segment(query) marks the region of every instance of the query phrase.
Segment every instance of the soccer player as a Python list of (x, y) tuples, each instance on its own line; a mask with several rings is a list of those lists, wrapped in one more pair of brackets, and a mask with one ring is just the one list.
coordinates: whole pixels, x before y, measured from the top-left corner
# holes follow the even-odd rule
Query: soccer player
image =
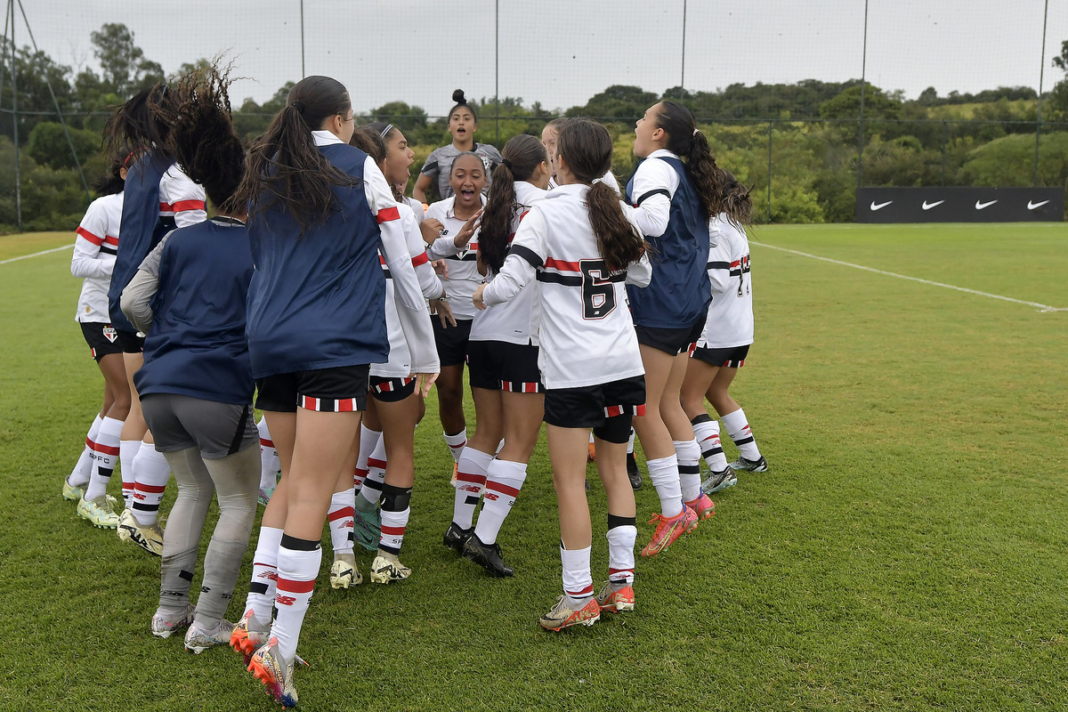
[(467, 443), (466, 420), (463, 408), (463, 370), (468, 354), (468, 346), (475, 310), (470, 298), (483, 279), (478, 270), (478, 222), (485, 200), (482, 193), (487, 181), (485, 166), (479, 155), (469, 152), (457, 156), (451, 163), (450, 184), (455, 194), (428, 207), (423, 225), (441, 225), (441, 232), (426, 249), (431, 260), (445, 260), (448, 276), (442, 280), (452, 312), (451, 316), (439, 310), (437, 318), (433, 320), (434, 335), (441, 366), (441, 374), (437, 381), (439, 415), (445, 440), (454, 459), (453, 476), (457, 476), (461, 455)]
[[(639, 228), (609, 186), (594, 181), (610, 168), (613, 142), (604, 126), (577, 118), (561, 124), (554, 161), (560, 186), (532, 207), (519, 226), (500, 274), (473, 294), (474, 304), (494, 308), (518, 297), (526, 286), (537, 280), (542, 304), (539, 363), (545, 387), (545, 418), (560, 520), (564, 594), (539, 621), (543, 628), (556, 631), (578, 624), (590, 626), (599, 619), (602, 610), (618, 612), (634, 609), (634, 546), (636, 535), (634, 494), (626, 475), (625, 447), (633, 415), (643, 411), (646, 393), (641, 358), (624, 291), (628, 270), (645, 272), (639, 283), (648, 283), (648, 265)], [(609, 582), (595, 598), (590, 563), (592, 528), (584, 484), (589, 430), (593, 428), (598, 452), (596, 463), (608, 497)]]
[[(78, 513), (97, 526), (106, 526), (110, 520), (106, 489), (108, 479), (94, 465), (99, 431), (104, 421), (108, 421), (111, 433), (120, 429), (130, 410), (130, 392), (126, 377), (121, 347), (117, 342), (118, 336), (109, 316), (107, 295), (118, 243), (124, 184), (127, 171), (121, 160), (113, 160), (110, 171), (97, 183), (96, 190), (102, 196), (92, 202), (78, 227), (71, 267), (72, 276), (84, 279), (75, 317), (80, 324), (83, 335), (104, 378), (103, 404), (87, 434), (84, 447), (77, 463), (62, 485), (62, 497), (79, 502)], [(102, 455), (109, 459), (114, 457), (116, 448), (107, 445)], [(90, 496), (83, 497), (88, 489)]]
[[(245, 176), (235, 199), (250, 203), (249, 228), (255, 270), (249, 290), (247, 335), (253, 375), (257, 380), (257, 406), (265, 412), (282, 465), (283, 476), (264, 512), (246, 613), (234, 630), (230, 645), (250, 656), (249, 669), (279, 704), (294, 706), (297, 701), (293, 672), (299, 635), (321, 563), (320, 537), (337, 480), (357, 435), (369, 385), (369, 363), (386, 361), (388, 346), (384, 308), (385, 283), (379, 259), (379, 248), (392, 275), (399, 317), (413, 348), (413, 370), (419, 374), (417, 389), (426, 394), (436, 374), (427, 370), (436, 363), (429, 333), (420, 333), (428, 314), (402, 233), (396, 201), (377, 164), (362, 151), (347, 145), (355, 127), (349, 94), (342, 84), (325, 76), (308, 76), (292, 87), (285, 105), (250, 151)], [(272, 602), (278, 611), (268, 634)]]
[[(457, 550), (495, 576), (511, 576), (514, 570), (504, 563), (497, 538), (526, 478), (528, 461), (536, 445), (543, 418), (543, 388), (538, 367), (540, 304), (536, 284), (530, 283), (510, 302), (491, 310), (479, 311), (474, 317), (468, 350), (471, 388), (476, 414), (476, 430), (462, 453), (456, 487), (453, 519), (444, 536), (444, 544)], [(543, 145), (533, 136), (520, 134), (507, 142), (481, 218), (478, 257), (487, 278), (490, 282), (503, 266), (513, 235), (530, 208), (545, 196), (550, 174), (548, 155)], [(484, 499), (477, 526), (472, 525), (474, 510), (484, 492)], [(503, 437), (504, 447), (497, 451)]]
[(679, 399), (688, 359), (688, 347), (700, 336), (710, 299), (710, 286), (706, 269), (709, 245), (708, 224), (711, 216), (720, 212), (722, 178), (689, 109), (668, 100), (652, 106), (636, 124), (634, 150), (641, 160), (626, 188), (627, 201), (635, 206), (637, 221), (655, 253), (652, 281), (647, 289), (628, 288), (628, 296), (647, 378), (648, 400), (645, 414), (634, 418), (634, 426), (645, 453), (649, 475), (661, 502), (661, 512), (649, 520), (657, 525), (649, 544), (641, 551), (644, 556), (656, 555), (676, 541), (681, 534), (696, 527), (699, 519), (712, 517), (715, 505), (700, 489), (700, 450)]
[[(255, 515), (260, 465), (252, 406), (254, 388), (245, 333), (247, 291), (253, 272), (244, 202), (231, 200), (244, 172), (244, 147), (230, 120), (226, 75), (212, 69), (184, 76), (169, 90), (177, 97), (173, 115), (169, 115), (168, 148), (185, 175), (203, 186), (218, 212), (211, 220), (168, 232), (142, 263), (121, 297), (121, 307), (133, 326), (146, 335), (143, 366), (135, 375), (145, 418), (155, 436), (155, 449), (163, 453), (179, 483), (163, 549), (159, 606), (151, 621), (151, 632), (162, 639), (188, 626), (184, 647), (196, 653), (228, 642), (234, 625), (223, 619), (246, 551)], [(203, 583), (195, 609), (189, 604), (189, 590), (196, 567), (201, 536), (212, 498), (217, 493), (220, 513), (205, 555)]]
[(459, 89), (453, 92), (452, 98), (455, 104), (449, 112), (448, 129), (453, 138), (452, 143), (434, 150), (425, 161), (413, 190), (413, 198), (422, 203), (428, 203), (426, 191), (435, 182), (440, 199), (444, 200), (452, 196), (455, 190), (451, 183), (451, 167), (454, 160), (463, 153), (474, 153), (483, 162), (483, 173), (486, 178), (486, 183), (483, 189), (488, 188), (491, 173), (501, 161), (501, 156), (497, 149), (491, 145), (478, 143), (473, 139), (478, 127), (476, 110), (467, 102), (463, 91)]
[[(705, 492), (712, 493), (734, 485), (737, 481), (733, 470), (766, 471), (768, 463), (760, 453), (744, 413), (728, 391), (754, 340), (754, 323), (749, 251), (745, 228), (749, 224), (752, 205), (748, 190), (728, 173), (723, 192), (723, 211), (710, 224), (710, 249), (708, 269), (713, 295), (703, 332), (690, 352), (691, 357), (681, 392), (681, 401), (712, 474), (701, 484)], [(706, 396), (718, 413), (741, 454), (738, 460), (728, 465), (721, 446), (719, 424), (705, 412), (704, 401)]]

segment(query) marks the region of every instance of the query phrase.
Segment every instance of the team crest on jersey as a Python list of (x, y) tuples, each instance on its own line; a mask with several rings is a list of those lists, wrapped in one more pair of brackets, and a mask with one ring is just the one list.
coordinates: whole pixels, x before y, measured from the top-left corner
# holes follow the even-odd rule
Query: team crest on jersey
[(115, 343), (117, 339), (117, 330), (113, 327), (109, 326), (103, 328), (102, 332), (105, 338), (107, 338), (111, 343)]

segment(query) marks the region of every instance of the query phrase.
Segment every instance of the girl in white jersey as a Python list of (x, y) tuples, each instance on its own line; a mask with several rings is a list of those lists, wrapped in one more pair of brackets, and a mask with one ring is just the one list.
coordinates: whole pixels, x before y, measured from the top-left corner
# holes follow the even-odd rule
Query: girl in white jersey
[[(358, 493), (353, 473), (359, 457), (363, 437), (355, 439), (349, 460), (341, 471), (328, 514), (335, 559), (330, 579), (333, 588), (347, 588), (363, 581), (354, 558), (354, 540), (377, 553), (370, 570), (371, 582), (384, 584), (405, 579), (412, 571), (398, 560), (410, 512), (409, 504), (414, 483), (414, 429), (426, 410), (422, 399), (416, 396), (411, 351), (398, 315), (391, 273), (380, 256), (386, 283), (385, 313), (390, 350), (387, 363), (371, 365), (366, 415), (367, 427), (361, 426), (361, 432), (377, 432), (379, 436), (372, 452), (364, 454), (364, 460), (374, 464), (373, 472), (361, 482)], [(429, 262), (414, 213), (398, 193), (398, 184), (404, 185), (412, 158), (402, 135), (394, 126), (370, 126), (357, 127), (349, 143), (373, 158), (394, 191), (409, 253), (424, 297), (435, 300), (445, 292)], [(391, 131), (395, 134), (389, 151), (380, 134), (389, 135)]]
[[(526, 478), (527, 463), (536, 444), (543, 417), (543, 391), (538, 364), (538, 330), (540, 307), (537, 286), (529, 283), (509, 304), (480, 312), (474, 317), (469, 348), (470, 383), (476, 412), (477, 428), (461, 456), (458, 469), (453, 518), (443, 542), (496, 576), (512, 576), (513, 570), (504, 564), (496, 537)], [(479, 261), (489, 281), (502, 268), (512, 237), (528, 210), (545, 196), (550, 172), (547, 151), (534, 136), (520, 134), (504, 145), (503, 158), (483, 212), (479, 234)], [(472, 526), (473, 513), (484, 490), (485, 497), (476, 528)], [(505, 446), (496, 452), (503, 436)]]
[[(561, 125), (555, 160), (560, 186), (532, 208), (520, 225), (500, 274), (473, 295), (475, 305), (493, 307), (515, 298), (536, 278), (542, 302), (539, 363), (545, 387), (545, 419), (560, 516), (564, 593), (539, 624), (554, 632), (576, 624), (593, 625), (603, 608), (615, 612), (633, 609), (634, 544), (636, 536), (634, 494), (626, 475), (625, 448), (632, 417), (645, 409), (644, 373), (634, 328), (628, 311), (624, 283), (638, 261), (644, 285), (648, 283), (648, 264), (640, 231), (609, 187), (594, 181), (610, 168), (613, 142), (604, 126), (577, 118)], [(590, 566), (592, 531), (585, 489), (587, 442), (592, 427), (598, 450), (597, 465), (608, 499), (609, 582), (595, 598)]]
[[(80, 323), (83, 335), (104, 378), (103, 405), (89, 429), (81, 455), (70, 475), (64, 481), (62, 492), (64, 499), (80, 502), (93, 476), (99, 476), (94, 467), (96, 443), (101, 423), (107, 418), (125, 422), (131, 406), (130, 390), (126, 377), (121, 348), (109, 315), (108, 292), (118, 241), (126, 168), (121, 161), (114, 161), (111, 169), (95, 187), (100, 196), (90, 204), (78, 228), (71, 265), (72, 276), (83, 279), (75, 320)], [(78, 509), (80, 515), (92, 521), (93, 510), (87, 505)], [(101, 490), (107, 483), (100, 481)], [(107, 497), (102, 491), (97, 497)], [(104, 511), (99, 504), (96, 511)]]
[[(745, 228), (750, 222), (752, 203), (747, 189), (728, 174), (723, 196), (725, 210), (711, 221), (708, 269), (713, 295), (702, 335), (690, 351), (690, 359), (681, 393), (682, 406), (691, 420), (695, 435), (712, 474), (701, 484), (706, 492), (715, 492), (736, 484), (734, 470), (767, 471), (767, 462), (760, 453), (744, 412), (729, 394), (728, 389), (744, 362), (754, 338), (753, 306), (749, 251)], [(703, 403), (706, 397), (723, 420), (729, 434), (740, 451), (740, 459), (728, 465), (721, 446), (719, 424), (707, 414)]]
[[(441, 313), (432, 321), (442, 372), (437, 381), (439, 412), (446, 442), (457, 464), (467, 440), (466, 423), (463, 407), (463, 370), (467, 357), (472, 323), (476, 310), (471, 303), (471, 296), (483, 279), (477, 268), (478, 241), (477, 225), (485, 200), (481, 192), (486, 184), (486, 171), (481, 159), (472, 152), (459, 155), (452, 163), (450, 181), (455, 194), (451, 197), (429, 205), (424, 222), (436, 221), (442, 225), (442, 232), (428, 247), (427, 252), (432, 260), (444, 260), (447, 267), (447, 278), (442, 280), (454, 315), (452, 319)], [(455, 463), (453, 474), (458, 473)]]

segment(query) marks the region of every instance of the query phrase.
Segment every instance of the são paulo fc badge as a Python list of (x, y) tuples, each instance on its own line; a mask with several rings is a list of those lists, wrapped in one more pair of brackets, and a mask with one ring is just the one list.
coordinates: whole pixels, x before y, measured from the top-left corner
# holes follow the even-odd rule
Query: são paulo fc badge
[(110, 343), (115, 343), (117, 339), (117, 332), (115, 328), (111, 326), (108, 326), (103, 328), (102, 332), (104, 337), (108, 339)]

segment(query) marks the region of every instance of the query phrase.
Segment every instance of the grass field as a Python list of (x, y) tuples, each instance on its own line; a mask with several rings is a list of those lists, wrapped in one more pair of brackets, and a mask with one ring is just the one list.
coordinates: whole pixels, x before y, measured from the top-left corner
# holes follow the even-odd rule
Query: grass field
[[(536, 452), (524, 492), (500, 540), (517, 577), (493, 581), (440, 545), (451, 514), (450, 460), (436, 424), (434, 404), (417, 434), (417, 486), (403, 559), (415, 572), (403, 585), (333, 592), (322, 577), (304, 627), (301, 652), (313, 666), (298, 677), (303, 710), (452, 710), (1027, 710), (1068, 708), (1068, 458), (1066, 454), (1068, 312), (1053, 312), (817, 261), (760, 245), (766, 243), (893, 272), (1056, 307), (1068, 307), (1068, 226), (1064, 225), (764, 227), (752, 235), (758, 339), (734, 390), (772, 467), (717, 497), (717, 515), (656, 560), (638, 562), (638, 608), (631, 616), (553, 635), (540, 630), (535, 619), (554, 601), (560, 587), (555, 504), (545, 449)], [(188, 656), (179, 637), (157, 641), (147, 630), (158, 596), (159, 561), (80, 520), (59, 494), (99, 400), (101, 381), (73, 318), (79, 283), (68, 274), (69, 251), (0, 265), (0, 323), (4, 344), (0, 372), (0, 487), (8, 513), (0, 519), (0, 710), (247, 710), (272, 706), (229, 649)], [(62, 245), (71, 235), (0, 237), (0, 260)], [(607, 574), (603, 492), (593, 476), (595, 581)], [(640, 518), (657, 509), (649, 482), (637, 493)], [(228, 614), (237, 618), (244, 598), (251, 553)], [(639, 526), (639, 547), (652, 528)], [(365, 573), (371, 556), (357, 554)]]

